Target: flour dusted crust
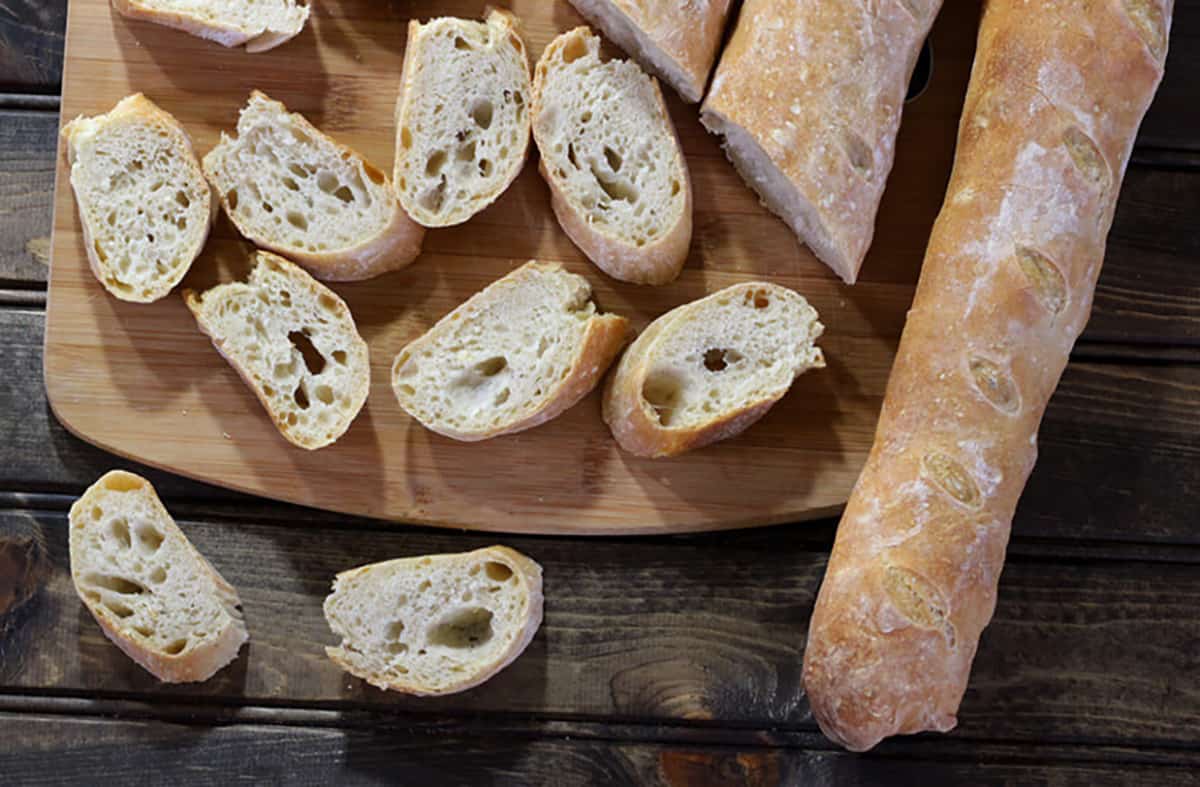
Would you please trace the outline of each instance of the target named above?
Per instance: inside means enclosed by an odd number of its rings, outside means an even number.
[[[812,252],[848,283],[854,283],[872,240],[876,215],[894,159],[894,148],[907,88],[921,46],[941,5],[940,0],[884,0],[870,3],[832,2],[825,0],[746,0],[734,34],[723,54],[700,116],[708,131],[725,136],[726,153],[769,210],[782,217]]]
[[[732,0],[571,0],[573,7],[590,22],[603,30],[604,34],[637,60],[649,72],[668,84],[689,104],[701,101],[718,52]]]
[[[1015,507],[1036,458],[1037,428],[1075,340],[1087,321],[1121,181],[1139,125],[1162,76],[1172,6],[1169,0],[1049,0],[1035,4],[1011,0],[991,0],[986,9],[960,131],[955,166],[942,212],[935,224],[917,291],[892,372],[872,452],[845,511],[809,631],[803,678],[817,720],[830,738],[853,750],[865,750],[892,734],[952,729],[981,632],[990,619]]]

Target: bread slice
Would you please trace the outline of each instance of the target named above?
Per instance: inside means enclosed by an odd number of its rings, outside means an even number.
[[[326,647],[328,657],[344,670],[380,688],[426,697],[460,692],[483,683],[516,659],[531,642],[543,618],[542,569],[536,562],[509,548],[495,546],[466,553],[407,558],[368,565],[338,574],[323,607],[333,633],[342,639],[338,647]]]
[[[226,213],[242,235],[257,244],[294,260],[322,280],[341,281],[362,280],[409,265],[419,254],[425,230],[409,218],[398,201],[386,176],[357,153],[324,135],[299,114],[289,113],[284,105],[255,90],[239,118],[236,139],[223,134],[221,143],[204,158],[203,170],[220,197]]]
[[[720,45],[732,0],[708,0],[698,3],[692,0],[571,0],[577,11],[626,52],[637,59],[641,66],[669,85],[689,104],[701,101]]]
[[[304,27],[310,15],[310,7],[305,3],[294,0],[175,0],[112,0],[113,5],[123,16],[152,22],[184,31],[230,48],[245,45],[247,52],[254,53],[270,50],[298,35]]]
[[[237,593],[187,539],[162,504],[148,480],[123,471],[111,471],[95,482],[69,510],[69,550],[72,579],[78,594],[107,637],[129,657],[164,682],[203,682],[233,660],[248,638]]]
[[[283,436],[298,447],[313,450],[330,445],[344,434],[365,403],[369,391],[370,371],[367,345],[358,332],[349,308],[341,298],[290,262],[271,253],[258,251],[252,259],[253,267],[247,281],[219,285],[201,295],[186,290],[183,297],[201,329],[259,398]]]
[[[517,18],[506,11],[491,11],[485,23],[448,17],[426,22],[410,21],[398,104],[394,183],[403,207],[419,223],[429,228],[462,224],[496,200],[516,178],[524,164],[530,140],[529,102],[532,96],[530,69]]]
[[[78,117],[63,128],[72,186],[77,201],[86,251],[94,275],[110,293],[121,300],[146,303],[163,298],[179,283],[203,248],[214,218],[215,203],[188,136],[176,119],[139,93],[122,99],[109,113],[91,118]]]
[[[677,277],[686,260],[692,233],[692,193],[688,169],[657,83],[632,62],[600,59],[600,40],[584,26],[559,36],[547,47],[534,72],[533,132],[541,155],[540,171],[549,185],[555,214],[568,236],[601,269],[616,279],[641,284],[666,284]]]
[[[430,430],[461,441],[477,441],[529,429],[556,418],[593,390],[628,338],[628,320],[617,315],[598,315],[587,280],[553,263],[529,262],[475,295],[402,350],[393,364],[392,386],[400,406]]]
[[[621,447],[633,454],[646,457],[670,457],[738,434],[759,419],[785,394],[800,373],[825,366],[822,351],[813,344],[824,331],[816,312],[803,297],[786,288],[762,282],[750,282],[733,286],[667,313],[651,324],[627,350],[605,389],[603,416]]]

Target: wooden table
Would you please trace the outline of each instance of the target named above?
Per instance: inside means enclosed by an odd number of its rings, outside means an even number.
[[[230,782],[605,784],[973,783],[1198,784],[1200,762],[1200,0],[1178,0],[1168,75],[1143,130],[1126,179],[1090,326],[1076,350],[1041,432],[1041,459],[1018,512],[995,620],[986,632],[955,733],[890,741],[866,757],[843,753],[823,739],[812,720],[799,680],[805,630],[836,522],[698,537],[592,540],[505,538],[543,562],[551,588],[543,629],[520,661],[482,689],[439,700],[414,700],[378,692],[338,672],[311,644],[331,641],[319,609],[331,576],[340,569],[381,558],[478,547],[494,537],[382,524],[267,503],[145,470],[196,543],[243,593],[254,639],[236,663],[202,686],[162,687],[107,643],[70,588],[66,546],[66,509],[84,487],[121,462],[66,435],[46,406],[40,371],[65,0],[2,0],[0,21],[0,610],[0,782]]]

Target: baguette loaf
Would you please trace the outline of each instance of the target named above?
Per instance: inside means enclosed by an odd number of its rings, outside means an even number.
[[[894,159],[894,148],[907,87],[923,42],[941,5],[941,0],[884,0],[872,3],[832,2],[825,0],[745,0],[734,35],[723,54],[701,114],[702,123],[714,134],[724,135],[725,152],[768,209],[782,218],[815,255],[847,283],[854,283],[873,237],[876,215]]]
[[[570,0],[577,11],[626,52],[637,59],[643,68],[668,84],[689,104],[701,101],[720,45],[731,0],[649,0]]]
[[[495,546],[467,553],[405,558],[365,566],[338,574],[323,610],[332,631],[342,639],[339,646],[326,648],[327,655],[337,666],[377,687],[420,696],[444,695],[463,691],[485,682],[517,658],[531,642],[541,623],[543,614],[542,569],[536,562],[511,549]]]
[[[109,113],[92,118],[78,117],[63,128],[72,186],[77,201],[86,252],[93,274],[110,293],[121,300],[146,303],[162,299],[178,284],[202,250],[213,222],[216,204],[193,151],[191,140],[176,119],[139,93],[122,99]]]
[[[992,615],[1014,509],[1036,458],[1037,428],[1075,340],[1087,321],[1118,194],[1136,131],[1161,79],[1172,7],[1169,0],[1128,0],[1124,2],[989,0],[985,9],[948,192],[933,233],[886,394],[873,448],[848,504],[812,617],[803,677],[815,716],[828,737],[852,750],[866,750],[890,734],[952,729],[981,633]]]
[[[349,308],[338,296],[289,261],[261,250],[255,254],[248,282],[224,283],[200,295],[186,289],[184,297],[200,328],[261,401],[282,435],[295,445],[312,451],[331,444],[344,434],[365,403],[369,391],[370,371],[367,345],[358,332]]]
[[[588,281],[554,263],[530,262],[482,290],[436,324],[431,330],[404,348],[393,365],[393,389],[401,407],[429,429],[457,440],[477,441],[530,429],[559,416],[594,389],[627,340],[629,327],[625,317],[597,314]]]
[[[664,314],[647,328],[624,355],[607,385],[603,402],[603,416],[622,448],[643,457],[669,457],[739,434],[761,418],[788,390],[797,376],[810,369],[825,367],[822,351],[814,344],[824,331],[815,310],[797,293],[773,284],[750,282],[733,286]]]
[[[599,39],[583,26],[559,36],[546,48],[534,72],[533,132],[541,155],[540,171],[551,189],[553,211],[567,235],[599,268],[616,279],[639,284],[666,284],[677,277],[686,260],[692,233],[692,194],[688,169],[656,81],[630,61],[601,61]]]
[[[397,112],[397,135],[394,182],[403,207],[419,223],[428,227],[450,226],[463,223],[496,200],[520,173],[527,155],[531,128],[528,104],[532,96],[530,68],[516,16],[502,11],[491,11],[485,23],[445,17],[425,24],[410,21]]]
[[[226,136],[203,160],[203,170],[221,198],[224,209],[239,232],[254,243],[296,261],[320,280],[349,281],[366,279],[407,266],[419,255],[425,229],[408,218],[385,175],[356,153],[324,135],[299,114],[289,113],[284,105],[255,90],[239,117],[236,139]]]
[[[166,682],[203,682],[233,660],[248,638],[237,593],[192,545],[163,506],[149,482],[131,473],[113,471],[98,479],[70,509],[69,551],[72,577],[76,591],[105,634],[124,653],[160,680]]]
[[[126,17],[148,21],[184,31],[227,47],[245,46],[247,52],[255,53],[269,50],[291,39],[300,33],[309,18],[310,6],[291,0],[258,0],[251,2],[244,0],[112,0],[113,6]]]

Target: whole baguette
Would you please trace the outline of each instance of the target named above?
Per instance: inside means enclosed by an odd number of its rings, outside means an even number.
[[[804,665],[804,682],[816,719],[829,738],[852,750],[867,750],[889,735],[953,729],[981,632],[992,616],[1014,510],[1036,457],[1037,426],[1088,316],[1122,177],[1140,123],[1162,76],[1172,5],[1171,0],[989,0],[985,10],[948,193],[931,238],[912,310],[901,340],[871,454],[848,503],[812,619]]]
[[[906,90],[923,42],[941,6],[941,0],[884,0],[868,3],[821,0],[746,0],[702,107],[701,121],[711,133],[723,135],[726,153],[769,210],[781,217],[820,260],[850,285],[854,283],[873,238],[875,219],[892,165]]]

